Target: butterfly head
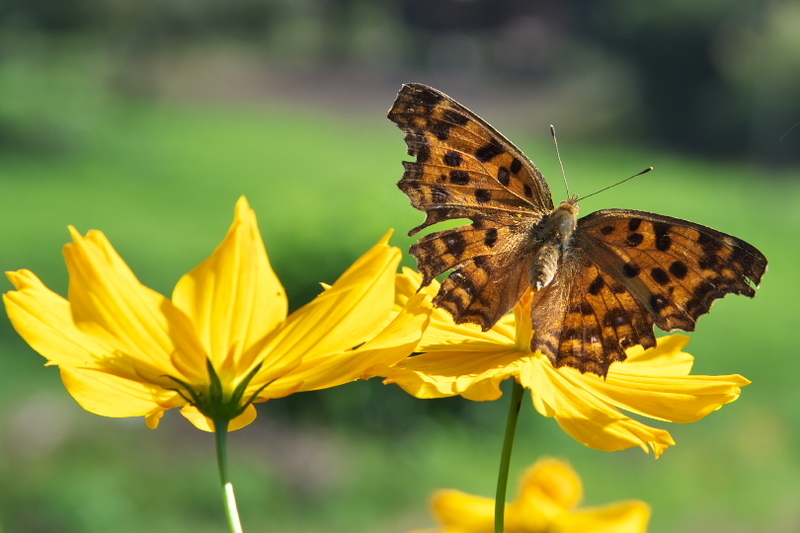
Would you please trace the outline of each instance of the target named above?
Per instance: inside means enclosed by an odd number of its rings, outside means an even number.
[[[561,202],[551,213],[543,231],[543,237],[558,241],[564,248],[575,229],[579,212],[578,197],[573,195]]]

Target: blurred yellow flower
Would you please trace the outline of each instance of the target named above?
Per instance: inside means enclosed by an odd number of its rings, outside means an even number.
[[[229,420],[231,431],[252,423],[257,413],[252,403],[285,396],[294,392],[330,387],[355,380],[375,364],[392,364],[412,352],[427,321],[430,309],[419,295],[399,314],[393,311],[394,282],[401,251],[388,245],[389,233],[314,300],[287,317],[288,302],[283,288],[270,265],[253,211],[243,197],[236,204],[235,219],[223,242],[208,259],[180,279],[171,300],[142,285],[100,231],[91,231],[84,237],[70,227],[74,243],[66,244],[64,252],[70,275],[69,300],[49,290],[33,273],[25,269],[7,274],[17,289],[4,295],[7,312],[17,332],[40,354],[59,367],[64,385],[80,405],[92,413],[110,417],[144,416],[148,427],[156,428],[165,410],[182,406],[182,414],[201,430],[214,431],[213,420]]]
[[[540,460],[526,471],[523,477],[517,499],[505,505],[505,533],[641,533],[646,531],[651,512],[649,505],[642,501],[632,500],[594,507],[577,508],[582,498],[581,480],[568,463],[556,459],[549,458]],[[416,533],[494,533],[494,499],[470,495],[454,489],[439,490],[432,498],[432,510],[442,527]]]
[[[629,348],[626,361],[612,364],[605,380],[594,374],[583,374],[570,367],[554,368],[547,357],[530,351],[531,328],[530,317],[531,293],[516,306],[513,314],[506,315],[491,329],[485,332],[472,324],[456,325],[444,309],[434,309],[430,323],[415,351],[424,353],[406,358],[394,366],[377,369],[377,373],[419,399],[459,395],[475,401],[497,400],[501,395],[500,383],[511,377],[530,390],[536,410],[544,416],[553,417],[568,434],[585,445],[599,450],[612,451],[638,446],[648,452],[651,447],[657,457],[674,442],[668,431],[648,426],[622,413],[620,409],[658,420],[683,423],[695,421],[739,398],[741,387],[751,383],[740,375],[714,376],[689,375],[694,357],[682,351],[690,339],[682,334],[660,337],[656,347],[646,350],[639,346]],[[417,291],[422,277],[409,268],[397,276],[397,309],[401,309]],[[432,297],[438,290],[439,284],[435,281],[419,292]]]

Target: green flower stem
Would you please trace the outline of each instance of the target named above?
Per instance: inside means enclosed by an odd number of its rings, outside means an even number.
[[[497,484],[495,507],[495,533],[504,533],[504,517],[507,488],[511,456],[522,399],[524,390],[523,386],[514,380],[505,433]]]
[[[228,420],[215,420],[215,430],[217,457],[221,482],[223,489],[223,499],[231,533],[242,533],[242,529],[237,508],[232,483],[228,480],[227,459],[227,448]]]

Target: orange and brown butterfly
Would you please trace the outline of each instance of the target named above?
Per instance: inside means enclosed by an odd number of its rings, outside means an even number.
[[[578,219],[578,197],[570,197],[555,208],[547,182],[539,170],[520,150],[480,117],[436,89],[420,84],[404,85],[387,117],[404,131],[409,155],[416,156],[416,162],[403,162],[405,171],[398,185],[417,209],[427,212],[425,222],[410,231],[410,236],[443,220],[470,219],[470,224],[427,234],[409,249],[416,258],[425,286],[442,273],[450,271],[433,303],[449,311],[456,323],[474,323],[487,330],[518,303],[527,290],[535,289],[531,312],[534,333],[530,349],[545,354],[556,367],[567,366],[605,376],[612,362],[625,360],[625,349],[634,345],[655,346],[654,324],[666,332],[675,329],[693,331],[698,317],[708,312],[713,301],[730,293],[753,297],[768,263],[762,252],[738,238],[692,222],[649,212],[608,208]]]

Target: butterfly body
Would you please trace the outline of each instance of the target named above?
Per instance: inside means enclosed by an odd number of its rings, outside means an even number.
[[[625,349],[638,344],[646,348],[655,345],[654,325],[665,331],[680,329],[693,332],[698,316],[707,313],[714,300],[730,293],[753,297],[768,262],[755,247],[738,238],[692,222],[653,213],[623,209],[604,209],[578,219],[577,198],[572,197],[554,207],[548,184],[538,169],[520,150],[480,117],[439,91],[421,84],[407,84],[402,87],[388,117],[404,131],[409,154],[417,160],[403,163],[405,171],[398,185],[416,208],[426,213],[425,222],[410,231],[410,236],[444,220],[463,219],[472,223],[427,234],[411,247],[425,284],[449,271],[433,303],[447,310],[457,323],[475,323],[487,331],[530,290],[535,291],[530,310],[534,332],[530,349],[545,354],[556,367],[567,366],[605,376],[611,363],[625,359]]]
[[[534,252],[530,272],[530,284],[534,289],[539,290],[550,284],[555,277],[563,254],[569,250],[570,241],[577,225],[578,206],[576,197],[572,197],[563,202],[557,207],[542,222],[532,236]]]

